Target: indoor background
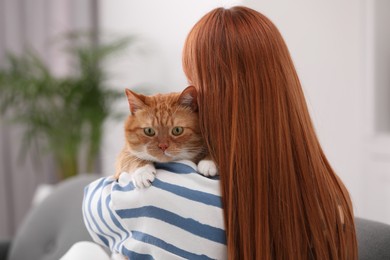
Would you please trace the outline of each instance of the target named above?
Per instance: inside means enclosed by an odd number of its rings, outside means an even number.
[[[127,0],[68,0],[49,1],[45,0],[0,0],[0,67],[7,66],[7,52],[19,54],[30,48],[34,49],[57,78],[73,73],[72,58],[63,53],[63,49],[56,39],[67,32],[80,30],[98,33],[92,40],[93,44],[103,44],[112,37],[132,37],[128,47],[103,65],[109,76],[106,81],[107,86],[120,92],[127,88],[149,93],[180,91],[188,85],[181,67],[181,51],[186,35],[197,20],[208,11],[217,6],[245,5],[260,11],[271,19],[282,33],[288,46],[303,86],[309,108],[319,139],[330,162],[351,193],[356,215],[390,224],[390,47],[390,0],[339,0],[321,1],[299,0],[252,0],[232,1],[202,0],[147,0],[143,1]],[[37,196],[37,188],[45,184],[56,184],[62,179],[56,173],[56,163],[51,154],[46,152],[37,153],[33,148],[28,150],[26,158],[21,159],[23,127],[0,117],[0,239],[12,237]],[[94,164],[94,171],[106,175],[113,174],[115,158],[123,146],[123,121],[111,118],[104,121],[103,136],[97,160]],[[124,94],[113,103],[113,108],[127,114],[128,108]],[[81,162],[77,169],[80,174],[89,170]]]

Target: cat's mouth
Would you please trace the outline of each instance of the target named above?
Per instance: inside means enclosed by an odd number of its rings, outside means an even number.
[[[153,153],[155,154],[148,152],[137,152],[135,155],[142,160],[150,161],[151,162],[159,162],[161,163],[173,161],[175,157],[174,155],[166,151],[160,151],[162,152]]]
[[[171,158],[175,156],[166,151],[163,151],[163,155],[168,156],[166,157],[171,157]]]
[[[163,151],[154,149],[152,150],[148,149],[150,150],[141,151],[137,151],[134,155],[143,160],[146,160],[152,162],[158,162],[163,163],[181,160],[193,160],[200,153],[196,153],[189,151],[185,150],[179,151],[167,149]]]
[[[175,156],[166,151],[163,151],[162,154],[163,155],[158,158],[160,161],[161,162],[167,162],[175,160]]]

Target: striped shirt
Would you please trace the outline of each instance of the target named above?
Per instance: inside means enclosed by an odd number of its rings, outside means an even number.
[[[155,180],[149,188],[141,189],[135,188],[128,174],[122,174],[118,182],[112,177],[101,178],[88,185],[85,189],[83,205],[83,213],[86,226],[94,241],[109,248],[114,254],[119,253],[131,259],[227,259],[226,239],[218,178],[207,178],[196,172],[196,165],[188,160],[162,164],[155,164],[157,171]]]

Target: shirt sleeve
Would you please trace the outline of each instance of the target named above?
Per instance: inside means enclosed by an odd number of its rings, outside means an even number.
[[[121,222],[121,218],[115,212],[111,198],[111,192],[117,181],[112,177],[105,177],[97,180],[85,187],[84,194],[83,204],[82,208],[85,225],[89,233],[95,242],[109,248],[114,253],[121,252],[121,247],[124,241],[131,236],[131,232],[127,230]]]

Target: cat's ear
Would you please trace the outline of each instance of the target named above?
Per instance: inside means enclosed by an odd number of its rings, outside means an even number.
[[[190,86],[185,89],[184,89],[179,98],[179,104],[183,106],[190,107],[195,113],[198,109],[197,100],[197,92],[195,87],[194,86]]]
[[[146,106],[144,102],[145,102],[145,97],[144,95],[138,94],[128,89],[125,90],[125,91],[128,101],[130,110],[133,115],[137,110],[141,109]]]

